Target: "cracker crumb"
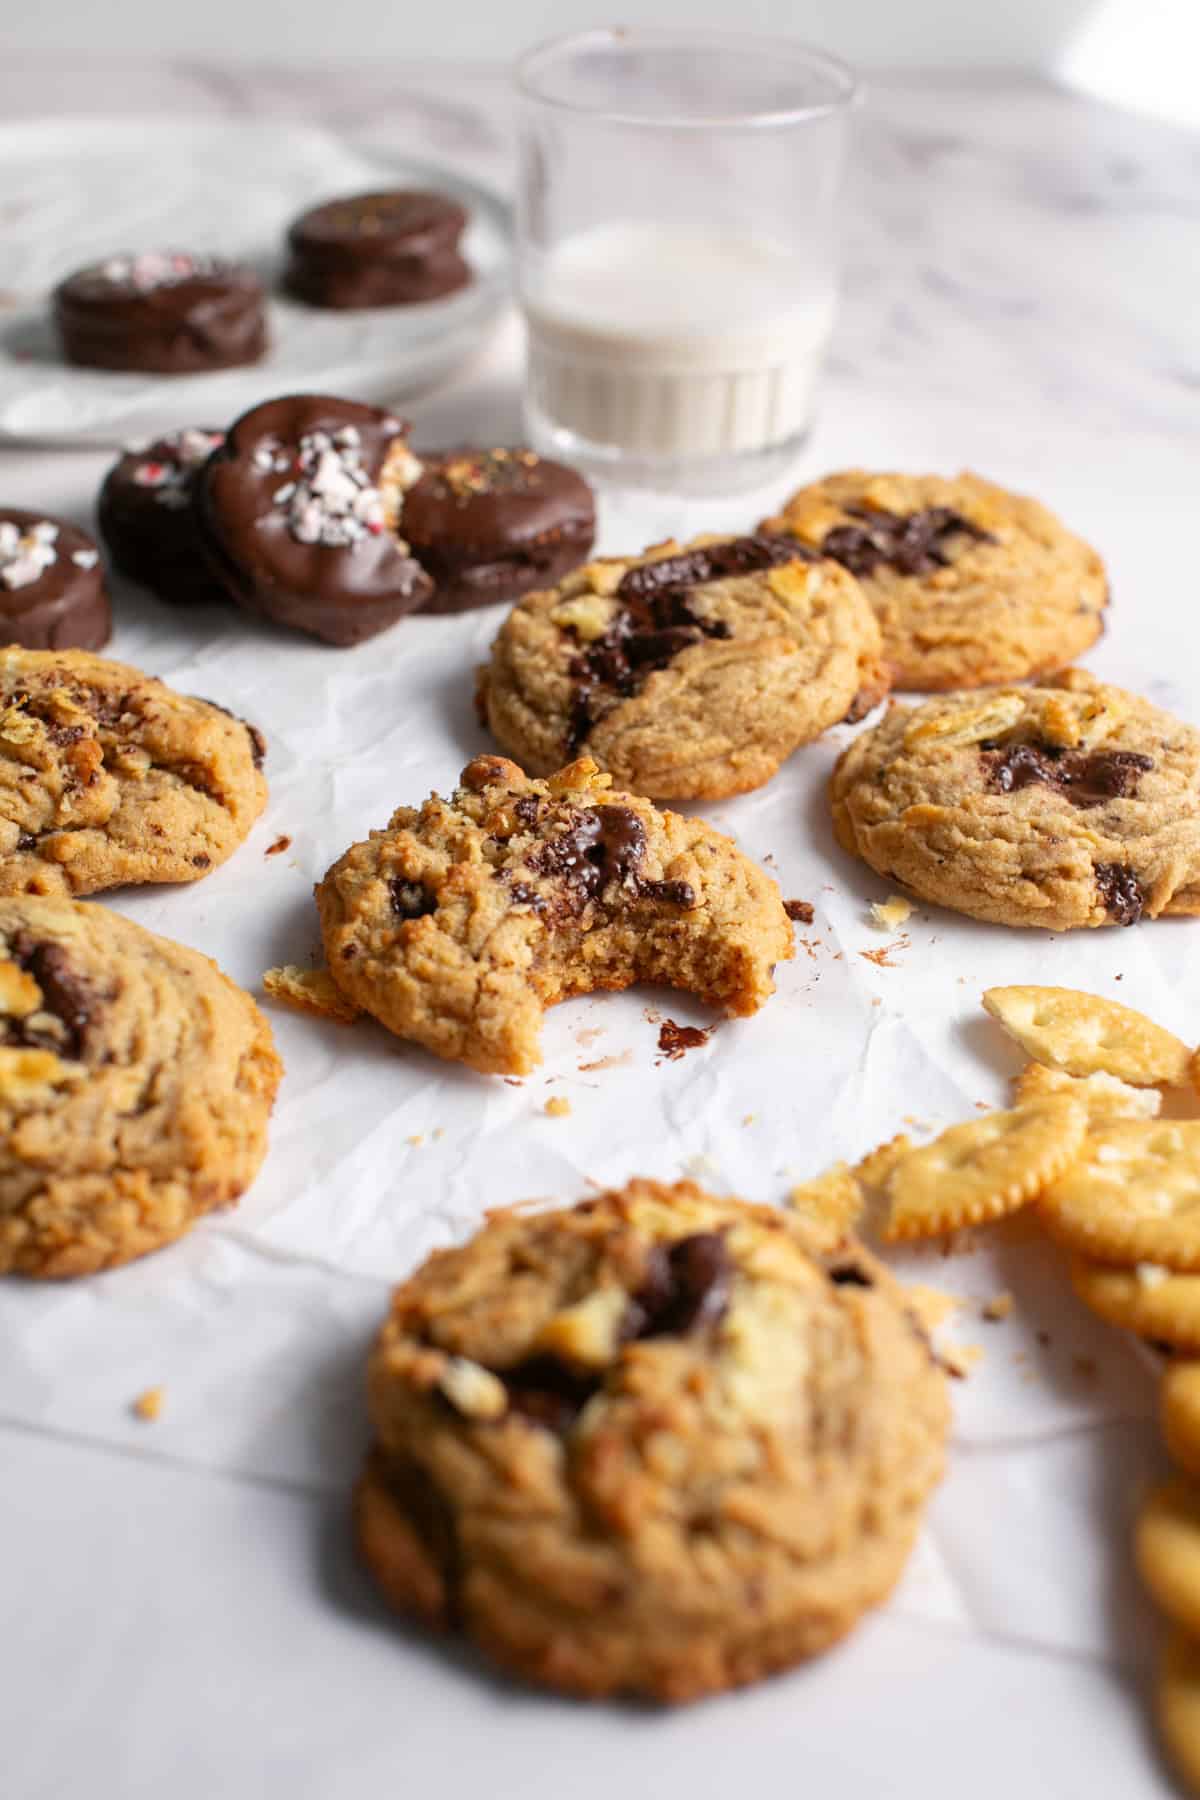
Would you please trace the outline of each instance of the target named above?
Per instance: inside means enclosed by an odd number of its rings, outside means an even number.
[[[964,1304],[962,1298],[936,1288],[921,1284],[912,1284],[905,1287],[905,1297],[922,1326],[929,1332],[935,1331]]]
[[[272,857],[287,851],[291,846],[293,841],[290,835],[283,834],[276,838],[266,849],[264,853],[266,857]]]
[[[1015,1299],[1011,1291],[1006,1290],[995,1295],[981,1307],[981,1317],[988,1322],[999,1322],[1009,1317],[1014,1310]]]
[[[872,923],[879,929],[890,932],[898,930],[912,915],[914,910],[912,903],[900,895],[891,895],[885,903],[873,902],[869,909],[869,915]]]
[[[545,1114],[550,1117],[564,1117],[570,1115],[572,1109],[570,1102],[565,1096],[552,1096],[545,1102],[544,1109]]]
[[[154,1422],[160,1417],[165,1399],[165,1389],[161,1385],[144,1390],[132,1403],[131,1410],[136,1417],[147,1422]]]
[[[982,1360],[984,1353],[980,1345],[963,1345],[946,1348],[939,1351],[943,1365],[950,1376],[956,1379],[965,1379],[971,1371]]]

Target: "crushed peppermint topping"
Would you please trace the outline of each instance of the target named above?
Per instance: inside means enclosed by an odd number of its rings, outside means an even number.
[[[60,528],[51,521],[43,520],[23,530],[12,520],[0,520],[0,580],[7,589],[13,590],[35,583],[55,561],[57,556],[56,542]]]
[[[154,252],[116,256],[100,264],[97,272],[106,281],[113,285],[143,293],[198,277],[207,277],[224,272],[228,266],[216,258],[179,252]]]
[[[197,428],[187,428],[158,440],[170,453],[167,458],[159,459],[147,457],[133,469],[131,478],[136,485],[154,490],[154,498],[160,504],[171,509],[181,509],[188,504],[190,480],[193,473],[224,441],[225,433],[204,431]]]
[[[75,565],[84,570],[92,570],[97,564],[99,559],[98,552],[93,549],[81,549],[72,553],[71,560]]]
[[[383,532],[387,523],[382,497],[362,463],[361,438],[357,428],[348,425],[332,433],[319,430],[302,435],[294,457],[281,456],[275,447],[259,446],[251,460],[262,473],[287,473],[289,477],[272,494],[273,503],[285,511],[288,530],[299,543],[332,547],[346,547]]]

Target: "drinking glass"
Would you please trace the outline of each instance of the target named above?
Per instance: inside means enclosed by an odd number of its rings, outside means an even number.
[[[525,399],[527,430],[536,448],[616,483],[682,494],[733,493],[762,484],[783,470],[804,442],[836,309],[840,187],[856,83],[837,59],[790,40],[722,32],[598,29],[548,42],[519,61],[518,284],[528,335]]]

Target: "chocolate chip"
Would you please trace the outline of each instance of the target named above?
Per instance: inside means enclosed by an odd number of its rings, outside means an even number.
[[[683,880],[652,880],[641,877],[640,869],[646,850],[646,830],[641,818],[629,808],[610,804],[581,811],[569,828],[544,842],[526,858],[526,867],[535,874],[561,883],[559,905],[574,914],[615,884],[631,895],[689,908],[697,904],[693,885]],[[518,879],[512,885],[513,896],[545,911],[549,899]]]
[[[576,1373],[552,1356],[542,1355],[530,1358],[508,1370],[497,1372],[508,1393],[510,1409],[547,1429],[560,1433],[568,1430],[593,1394],[599,1390],[600,1380],[593,1374]]]
[[[621,1332],[625,1341],[688,1333],[718,1323],[728,1306],[732,1267],[722,1232],[708,1232],[689,1235],[670,1245],[656,1245],[649,1254],[642,1285],[631,1298]]]
[[[905,575],[924,575],[951,563],[946,541],[959,534],[980,542],[992,543],[996,539],[951,508],[935,507],[905,515],[863,506],[849,506],[845,509],[858,523],[834,527],[822,540],[821,553],[836,560],[857,576],[870,574],[881,565],[886,565]]]
[[[1121,926],[1135,925],[1142,916],[1145,904],[1145,895],[1134,873],[1122,864],[1095,864],[1094,871],[1095,885],[1109,915]]]
[[[689,1049],[701,1046],[708,1041],[711,1029],[681,1026],[669,1018],[661,1024],[658,1039],[658,1050],[672,1060],[679,1060]]]
[[[831,1268],[827,1271],[830,1281],[836,1285],[849,1285],[867,1289],[873,1288],[874,1284],[873,1280],[858,1264],[846,1263]]]
[[[198,853],[191,858],[193,866],[203,869],[208,868],[211,864],[211,857],[205,853]]]
[[[524,795],[516,801],[513,808],[514,815],[519,823],[527,828],[531,829],[536,826],[539,814],[539,801],[536,795]]]
[[[36,836],[26,833],[19,836],[17,841],[16,848],[18,852],[27,852],[36,848],[37,844],[37,840]]]
[[[429,915],[435,911],[437,906],[436,897],[421,883],[394,877],[388,881],[392,909],[401,919],[410,920]]]
[[[58,944],[40,942],[27,932],[19,932],[10,944],[10,955],[19,967],[31,975],[42,993],[42,1009],[61,1021],[65,1035],[61,1041],[32,1030],[26,1021],[9,1020],[6,1033],[7,1042],[55,1049],[75,1061],[82,1054],[93,1001],[92,989],[73,969],[67,952]]]
[[[789,899],[784,902],[784,910],[791,921],[811,924],[814,919],[814,909],[811,903],[798,899]]]
[[[264,764],[267,752],[267,742],[264,734],[259,728],[243,720],[250,741],[252,758],[256,769],[261,769]]]
[[[569,671],[575,683],[568,734],[569,748],[580,749],[599,717],[607,689],[624,698],[638,691],[651,671],[666,666],[683,650],[707,637],[723,639],[731,635],[725,621],[704,618],[692,610],[688,591],[705,582],[811,558],[811,554],[793,541],[782,537],[749,536],[638,565],[626,571],[615,593],[619,608],[605,632],[574,657]]]
[[[1155,767],[1154,758],[1140,753],[1121,751],[1073,752],[1039,742],[1017,742],[1001,747],[985,743],[981,749],[989,786],[1003,793],[1016,792],[1033,785],[1044,785],[1063,795],[1074,807],[1091,808],[1113,798],[1135,798],[1141,776]]]

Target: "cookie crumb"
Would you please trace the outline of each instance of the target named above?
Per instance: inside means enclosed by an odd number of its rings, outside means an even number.
[[[890,960],[896,953],[911,947],[911,939],[904,933],[892,942],[873,950],[859,950],[860,956],[881,968],[892,968],[898,966]]]
[[[742,1120],[743,1127],[749,1127],[754,1123],[757,1115],[750,1113],[744,1116]]]
[[[680,1025],[668,1017],[661,1024],[658,1039],[658,1049],[670,1060],[679,1060],[688,1050],[704,1045],[708,1040],[713,1027],[705,1029]]]
[[[262,979],[263,992],[270,999],[310,1015],[328,1019],[339,1024],[350,1024],[358,1017],[359,1009],[337,987],[326,969],[306,970],[296,965],[288,964],[265,970]]]
[[[784,901],[784,910],[791,921],[807,924],[813,923],[814,917],[814,909],[811,903],[797,898],[793,898]]]
[[[409,1145],[414,1148],[422,1146],[423,1141],[423,1134],[418,1133],[408,1136],[406,1140]]]
[[[931,1333],[963,1306],[962,1298],[936,1288],[921,1284],[911,1284],[906,1286],[905,1298],[910,1308],[926,1331]]]
[[[282,853],[290,848],[293,840],[290,835],[283,834],[279,836],[274,842],[267,847],[264,853],[266,857],[272,857]]]
[[[572,1109],[570,1102],[565,1096],[552,1096],[545,1102],[544,1109],[545,1114],[550,1117],[564,1117],[570,1115]]]
[[[971,1371],[983,1358],[983,1349],[977,1345],[951,1346],[939,1351],[943,1366],[948,1374],[955,1379],[965,1379]]]
[[[910,918],[914,910],[913,905],[904,897],[891,894],[885,903],[873,902],[869,909],[870,921],[879,929],[891,932],[896,930]]]
[[[985,1303],[981,1309],[981,1317],[988,1322],[999,1322],[1009,1317],[1014,1310],[1015,1302],[1013,1294],[1008,1290],[997,1294]]]
[[[154,1422],[160,1417],[165,1399],[165,1390],[161,1385],[144,1390],[131,1404],[131,1410],[136,1417],[147,1422]]]
[[[683,1166],[687,1173],[698,1177],[716,1173],[716,1165],[711,1156],[705,1153],[697,1153],[686,1159]]]
[[[627,1050],[619,1053],[607,1055],[591,1061],[581,1063],[577,1066],[580,1072],[599,1072],[612,1068],[628,1066],[632,1063],[632,1053]]]

